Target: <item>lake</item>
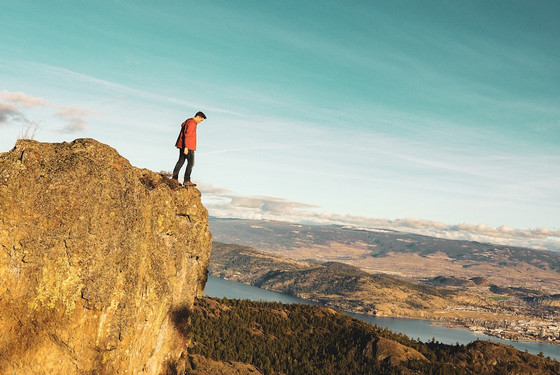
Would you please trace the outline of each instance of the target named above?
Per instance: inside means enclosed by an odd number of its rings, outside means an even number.
[[[450,344],[467,344],[477,339],[493,341],[511,345],[522,351],[527,351],[534,354],[542,353],[546,356],[560,361],[560,345],[545,343],[508,341],[481,334],[475,334],[465,328],[449,328],[439,325],[432,325],[430,321],[414,319],[390,318],[376,317],[344,312],[353,317],[382,327],[386,327],[392,331],[399,332],[413,338],[426,342],[434,338],[441,343]],[[209,276],[204,295],[211,297],[225,297],[229,299],[248,299],[256,301],[273,301],[287,303],[317,304],[310,301],[288,295],[267,290],[233,281],[226,280],[215,277]]]

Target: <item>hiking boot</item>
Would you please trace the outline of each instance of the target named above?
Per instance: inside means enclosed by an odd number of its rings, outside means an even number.
[[[183,181],[183,186],[188,187],[192,187],[196,186],[196,184],[190,181],[185,181],[184,183]]]
[[[171,178],[171,181],[175,183],[179,184],[179,182],[177,178]]]

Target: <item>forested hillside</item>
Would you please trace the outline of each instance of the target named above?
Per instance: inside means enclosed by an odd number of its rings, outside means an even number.
[[[304,305],[286,305],[278,303],[203,298],[196,303],[194,309],[184,316],[190,323],[184,332],[191,341],[189,351],[194,356],[202,356],[214,361],[249,364],[264,374],[310,375],[315,374],[532,374],[560,374],[560,362],[521,352],[509,346],[488,342],[478,341],[468,345],[446,345],[435,342],[423,343],[352,318],[329,308]],[[187,374],[205,374],[204,366],[188,369]]]

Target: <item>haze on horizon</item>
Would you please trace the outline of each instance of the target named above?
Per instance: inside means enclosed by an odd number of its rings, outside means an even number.
[[[37,141],[60,142],[89,136],[112,146],[136,166],[169,171],[177,160],[174,145],[181,121],[202,109],[209,117],[199,128],[197,160],[192,179],[199,184],[211,215],[375,226],[402,227],[448,237],[492,238],[538,248],[560,248],[560,5],[555,1],[471,1],[467,2],[367,1],[287,1],[201,2],[173,0],[157,3],[146,1],[54,1],[25,0],[4,2],[0,8],[0,23],[5,26],[0,44],[0,152],[8,151],[28,124],[38,124]]]

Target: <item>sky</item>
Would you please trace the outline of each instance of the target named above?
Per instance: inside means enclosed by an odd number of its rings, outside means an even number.
[[[174,144],[183,121],[201,110],[209,117],[199,125],[193,181],[199,184],[209,215],[388,228],[451,238],[466,239],[560,250],[560,1],[374,1],[266,1],[113,0],[83,1],[0,0],[0,153],[11,149],[18,138],[28,137],[45,142],[71,141],[77,138],[92,138],[112,146],[135,166],[156,171],[171,171],[178,157]]]

